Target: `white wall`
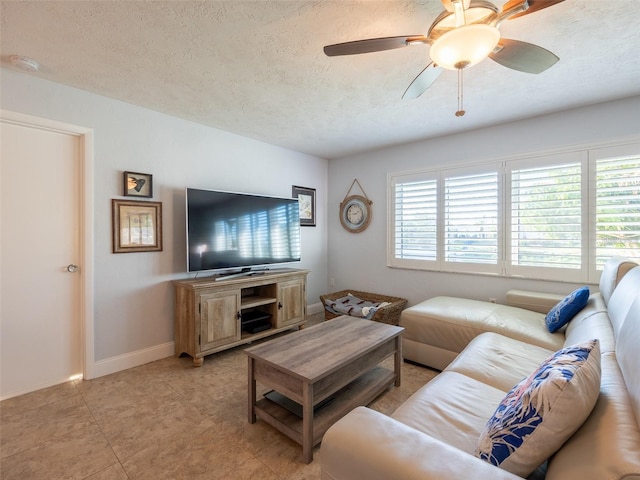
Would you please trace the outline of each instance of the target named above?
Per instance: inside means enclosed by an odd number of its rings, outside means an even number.
[[[388,173],[454,163],[474,161],[602,141],[640,133],[640,96],[537,118],[401,146],[328,162],[324,160],[284,149],[43,80],[2,68],[1,108],[91,128],[95,134],[94,165],[95,308],[95,360],[122,369],[134,362],[136,352],[173,342],[173,302],[172,279],[185,277],[184,212],[184,186],[225,189],[277,195],[290,195],[291,184],[317,188],[317,227],[302,228],[303,260],[298,267],[311,269],[306,299],[312,305],[321,293],[351,288],[402,296],[414,303],[437,294],[462,294],[471,298],[503,300],[507,288],[523,288],[562,293],[570,291],[572,284],[393,269],[386,268],[386,182]],[[160,253],[111,254],[110,200],[122,196],[121,174],[125,170],[154,174],[154,200],[164,202],[164,251]],[[373,202],[373,220],[368,230],[352,235],[343,230],[338,219],[338,207],[354,178],[358,179]],[[329,286],[329,278],[335,278],[335,286]]]
[[[386,267],[387,189],[387,173],[417,170],[439,166],[469,163],[522,154],[595,143],[640,134],[640,96],[625,99],[502,125],[395,147],[373,152],[330,161],[328,186],[329,262],[328,279],[335,278],[335,286],[326,285],[327,291],[335,291],[349,288],[405,297],[411,305],[435,295],[457,295],[484,300],[493,297],[503,302],[507,290],[513,288],[562,293],[569,293],[575,286],[570,284],[506,278],[394,269]],[[354,178],[358,179],[366,193],[373,202],[373,218],[368,229],[358,234],[350,234],[341,227],[338,214],[339,206]]]
[[[113,367],[106,366],[97,373],[126,367],[137,361],[134,353],[173,342],[173,290],[170,280],[186,277],[184,190],[186,186],[284,196],[290,196],[292,184],[317,189],[317,227],[302,227],[302,261],[293,267],[310,269],[307,292],[308,303],[316,303],[326,284],[327,219],[326,210],[327,161],[190,122],[2,68],[1,108],[94,129],[94,252],[95,295],[94,300],[95,361],[105,363],[113,359]],[[111,198],[122,198],[122,174],[125,170],[153,174],[154,200],[163,202],[164,252],[111,254]]]

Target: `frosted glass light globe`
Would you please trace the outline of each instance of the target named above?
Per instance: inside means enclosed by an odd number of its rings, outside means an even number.
[[[498,28],[484,24],[472,24],[461,26],[447,32],[435,40],[430,49],[431,59],[442,68],[453,70],[471,67],[487,57],[499,42],[500,34]]]

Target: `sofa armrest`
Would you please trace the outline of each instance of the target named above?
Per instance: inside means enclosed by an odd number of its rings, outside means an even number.
[[[506,295],[506,305],[521,308],[540,313],[547,313],[558,303],[564,298],[564,296],[555,294],[539,292],[519,290],[509,290]]]
[[[358,407],[334,424],[324,435],[320,452],[321,478],[325,480],[349,480],[359,478],[370,480],[439,480],[443,479],[454,480],[482,479],[501,480],[512,480],[521,478],[498,468],[376,411],[363,407]]]

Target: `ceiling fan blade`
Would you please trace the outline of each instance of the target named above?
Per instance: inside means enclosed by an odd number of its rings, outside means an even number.
[[[427,43],[427,38],[422,35],[413,35],[411,36],[402,36],[368,39],[328,45],[324,47],[324,53],[328,56],[333,56],[359,54],[388,50],[404,47],[413,43]]]
[[[537,74],[541,73],[555,64],[560,59],[555,54],[539,46],[517,40],[501,38],[497,46],[489,56],[493,60],[506,67],[516,70],[528,73]]]
[[[443,69],[432,62],[431,62],[411,83],[402,96],[403,99],[413,99],[418,97],[424,93],[440,75]]]
[[[527,9],[519,13],[513,15],[508,18],[513,19],[536,12],[545,8],[555,5],[564,1],[565,0],[511,0],[504,4],[502,10],[504,11],[518,4],[521,4],[525,2],[529,5]]]

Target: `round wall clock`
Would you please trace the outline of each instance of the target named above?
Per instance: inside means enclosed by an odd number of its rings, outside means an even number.
[[[366,229],[371,221],[371,200],[360,195],[352,195],[347,197],[340,203],[340,220],[343,227],[348,231],[352,233],[357,233]]]

